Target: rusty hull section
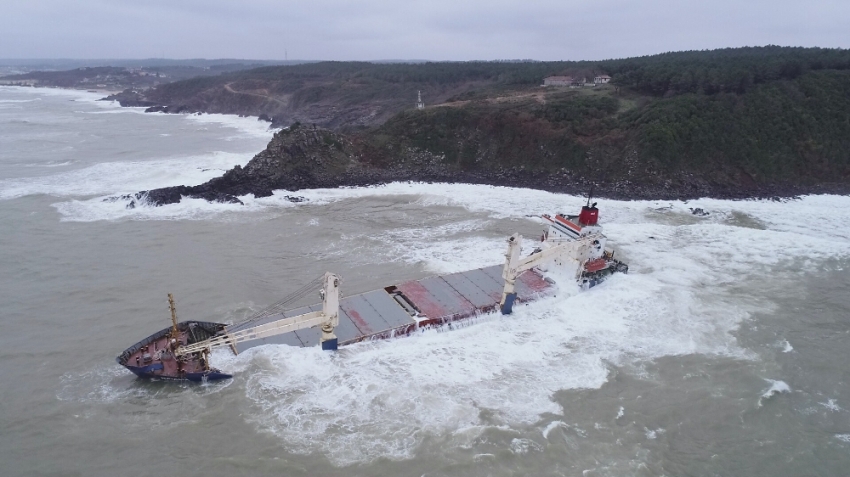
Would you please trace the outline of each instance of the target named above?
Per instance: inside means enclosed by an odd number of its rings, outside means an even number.
[[[424,326],[441,325],[495,311],[498,306],[504,286],[501,264],[489,267],[405,282],[381,289],[341,298],[339,324],[335,331],[341,345],[355,343],[363,340],[380,339],[406,335]],[[319,344],[320,333],[318,329],[312,328],[237,344],[237,350],[241,352],[249,348],[266,344],[283,344],[295,346],[315,346]],[[516,282],[517,299],[521,302],[529,302],[553,292],[553,285],[535,270],[529,270],[520,275]],[[242,326],[253,326],[321,309],[321,303],[269,316]],[[237,331],[242,328],[237,325],[227,331]]]

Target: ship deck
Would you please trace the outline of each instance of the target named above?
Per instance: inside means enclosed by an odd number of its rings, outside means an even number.
[[[368,292],[345,297],[340,300],[339,326],[334,330],[341,346],[365,340],[386,338],[408,334],[423,326],[440,325],[494,311],[498,306],[504,286],[504,280],[501,276],[503,265],[497,265],[473,270],[409,281]],[[255,346],[269,344],[281,344],[305,347],[319,345],[320,331],[316,327],[236,344],[238,353]],[[554,286],[535,270],[530,270],[521,274],[516,282],[517,302],[528,302],[552,292]],[[322,305],[316,304],[268,316],[256,321],[228,327],[231,332],[265,323],[320,310]]]

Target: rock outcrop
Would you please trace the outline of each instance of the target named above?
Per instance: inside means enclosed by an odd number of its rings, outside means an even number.
[[[243,167],[237,166],[218,177],[198,186],[178,186],[138,192],[130,206],[142,201],[156,206],[180,202],[183,197],[200,198],[211,201],[229,203],[243,203],[238,197],[252,194],[256,197],[270,196],[276,190],[297,191],[302,189],[373,185],[397,181],[469,183],[524,187],[571,193],[584,193],[592,182],[596,184],[596,195],[618,199],[686,199],[703,196],[735,198],[752,197],[786,197],[812,191],[789,185],[773,185],[743,191],[727,185],[713,184],[699,177],[687,174],[656,181],[621,179],[611,181],[592,181],[567,171],[557,174],[542,170],[527,170],[521,166],[503,166],[487,169],[463,169],[446,161],[444,157],[412,147],[380,147],[359,137],[351,137],[313,126],[296,124],[277,132],[266,148]],[[298,196],[285,196],[292,201],[301,201]],[[822,187],[820,192],[833,192],[829,187]]]

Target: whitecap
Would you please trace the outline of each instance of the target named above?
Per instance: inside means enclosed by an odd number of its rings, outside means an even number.
[[[531,452],[543,452],[543,447],[539,444],[531,439],[523,438],[515,438],[511,440],[510,449],[514,454],[522,455],[527,454]]]
[[[244,154],[221,152],[214,152],[210,154],[165,158],[143,161],[117,162],[105,162],[82,168],[53,175],[10,179],[0,179],[0,200],[7,200],[30,195],[44,194],[59,197],[72,197],[114,194],[132,194],[138,191],[170,186],[199,184],[218,176],[235,165],[243,165],[250,160],[252,154]]]
[[[764,380],[772,384],[761,396],[758,401],[758,407],[761,407],[763,405],[763,401],[772,398],[773,396],[785,393],[791,393],[791,388],[785,381],[777,380],[766,379]]]
[[[565,428],[569,426],[562,421],[553,421],[546,426],[542,431],[542,434],[544,438],[548,439],[549,435],[551,431],[557,428]]]

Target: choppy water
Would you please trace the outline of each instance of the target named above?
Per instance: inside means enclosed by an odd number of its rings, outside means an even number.
[[[5,475],[159,475],[176,472],[192,475],[562,475],[611,476],[848,475],[850,455],[850,197],[818,196],[787,202],[697,200],[689,203],[600,201],[606,233],[633,270],[585,294],[563,289],[556,297],[521,308],[510,318],[494,316],[461,330],[351,346],[335,354],[284,347],[260,347],[236,357],[217,351],[214,364],[237,375],[232,381],[201,386],[142,382],[113,363],[121,349],[168,324],[166,293],[175,293],[180,319],[236,320],[277,300],[327,270],[343,275],[343,293],[355,293],[403,280],[501,262],[505,237],[516,230],[535,237],[542,227],[528,215],[578,209],[582,198],[527,190],[458,185],[395,184],[378,188],[302,191],[308,202],[294,205],[279,197],[245,198],[246,206],[189,201],[167,207],[126,209],[124,201],[103,201],[107,197],[170,184],[199,183],[259,152],[272,134],[255,120],[214,116],[149,115],[93,101],[94,94],[0,87],[0,474]],[[702,207],[712,215],[697,219],[687,208]]]

